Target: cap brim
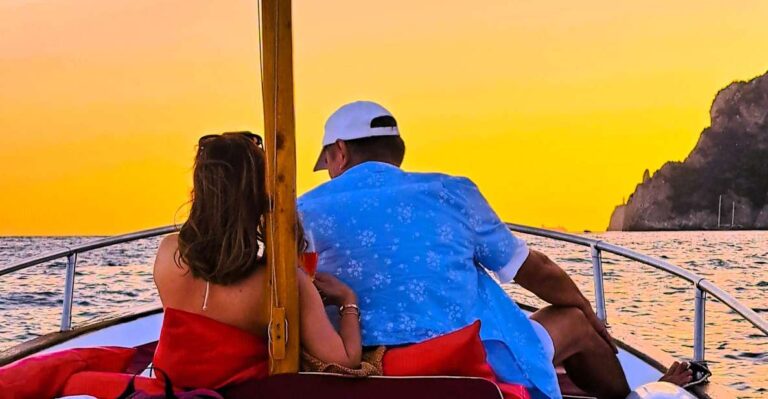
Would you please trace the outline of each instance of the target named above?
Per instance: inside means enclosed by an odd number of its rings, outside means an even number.
[[[315,172],[327,169],[327,165],[325,159],[324,153],[325,151],[325,146],[321,151],[318,157],[318,159],[313,169]]]

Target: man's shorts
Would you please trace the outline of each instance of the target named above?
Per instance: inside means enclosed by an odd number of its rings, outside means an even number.
[[[554,360],[555,349],[553,341],[546,329],[538,322],[532,319],[529,319],[536,334],[541,342],[545,352],[545,354],[550,361]]]

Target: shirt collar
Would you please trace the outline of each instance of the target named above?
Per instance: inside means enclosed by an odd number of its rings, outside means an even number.
[[[398,171],[400,170],[400,168],[391,164],[383,162],[373,161],[368,161],[354,166],[343,173],[342,176],[353,176],[362,174],[387,172]]]

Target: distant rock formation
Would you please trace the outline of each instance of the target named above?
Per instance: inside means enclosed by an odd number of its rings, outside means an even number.
[[[626,205],[618,205],[614,210],[611,217],[607,231],[624,231],[624,225]]]
[[[734,229],[768,229],[768,73],[746,82],[735,82],[720,91],[715,98],[710,111],[711,126],[703,130],[696,146],[683,162],[669,162],[651,176],[648,170],[644,172],[642,181],[626,202],[616,207],[611,217],[608,230],[690,230],[731,228],[732,217]],[[722,203],[719,227],[718,222],[718,205],[721,197]]]

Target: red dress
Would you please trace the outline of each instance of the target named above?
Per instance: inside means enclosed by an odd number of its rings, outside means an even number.
[[[266,378],[268,374],[268,348],[265,340],[248,332],[204,316],[172,308],[166,308],[159,339],[153,356],[153,366],[155,370],[160,370],[166,374],[175,388],[184,390],[197,388],[218,389],[248,381]],[[69,379],[62,393],[71,394],[90,394],[100,398],[113,398],[123,392],[132,376],[128,374],[87,371],[76,374]],[[136,377],[134,383],[135,389],[151,394],[159,394],[164,392],[165,384],[160,372],[154,371],[155,378]]]
[[[206,388],[215,389],[247,380],[264,378],[268,377],[268,348],[265,340],[237,327],[228,325],[204,316],[171,308],[166,308],[160,336],[153,360],[153,365],[167,374],[174,386],[188,388]]]
[[[154,367],[166,373],[175,387],[180,389],[199,388],[217,389],[251,380],[259,380],[268,377],[268,348],[265,340],[248,332],[204,316],[170,308],[166,308],[160,336],[153,358]],[[90,395],[100,398],[114,398],[123,393],[134,375],[126,372],[138,351],[133,348],[102,347],[98,348],[79,348],[31,357],[0,368],[0,398],[32,399],[76,395]],[[152,394],[163,393],[165,386],[163,378],[135,377],[135,389]]]

